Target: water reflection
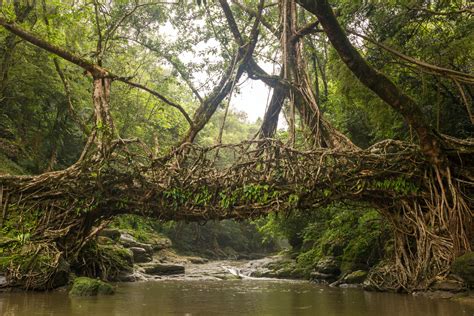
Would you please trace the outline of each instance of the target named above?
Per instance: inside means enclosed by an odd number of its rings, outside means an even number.
[[[238,281],[193,281],[176,280],[152,282],[120,284],[116,295],[103,297],[87,297],[71,298],[64,292],[40,293],[0,293],[0,314],[5,316],[42,315],[122,315],[126,316],[139,315],[273,315],[376,316],[417,316],[474,315],[474,309],[449,301],[433,300],[405,295],[366,292],[353,289],[343,289],[323,287],[304,282],[274,281],[254,281],[250,280]]]

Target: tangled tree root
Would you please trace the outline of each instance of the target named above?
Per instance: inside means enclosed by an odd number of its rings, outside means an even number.
[[[98,245],[96,241],[92,240],[85,245],[78,254],[76,262],[72,262],[73,269],[78,271],[78,274],[90,277],[97,278],[104,280],[114,281],[123,271],[132,272],[133,256],[128,249],[121,248],[115,245]]]
[[[379,287],[409,290],[426,286],[436,276],[446,274],[453,259],[471,248],[474,184],[474,143],[453,154],[451,167],[446,170],[433,169],[415,145],[391,140],[379,143],[365,150],[320,149],[303,151],[288,147],[276,140],[265,139],[232,145],[222,145],[206,148],[185,144],[166,157],[153,158],[141,143],[121,140],[114,143],[108,155],[87,154],[77,163],[66,170],[34,176],[0,176],[0,208],[4,209],[2,222],[9,233],[28,232],[32,249],[41,249],[53,263],[64,257],[69,263],[75,260],[83,247],[98,231],[103,220],[120,214],[131,213],[166,220],[191,220],[200,221],[229,218],[243,219],[256,217],[272,212],[288,212],[296,208],[311,211],[319,206],[342,200],[362,201],[374,205],[393,224],[396,244],[394,266],[387,270],[382,279],[372,278]],[[54,263],[46,270],[13,262],[8,271],[9,282],[27,288],[51,288],[56,270]],[[32,218],[28,225],[20,220],[8,221],[12,218]],[[38,245],[50,245],[46,249]]]

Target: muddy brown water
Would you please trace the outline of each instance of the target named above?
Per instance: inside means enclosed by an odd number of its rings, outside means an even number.
[[[398,294],[366,292],[356,289],[331,288],[301,281],[220,280],[193,280],[177,279],[117,284],[117,293],[112,296],[86,297],[69,297],[67,292],[31,293],[0,293],[0,315],[8,316],[59,315],[92,315],[96,316],[115,315],[131,316],[142,315],[282,315],[341,316],[456,316],[474,316],[474,307],[460,304],[452,301],[431,299]]]

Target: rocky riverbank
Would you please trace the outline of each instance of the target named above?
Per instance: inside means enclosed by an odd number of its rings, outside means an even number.
[[[170,239],[158,235],[148,236],[146,242],[139,241],[129,233],[113,229],[105,229],[99,234],[98,241],[104,246],[113,246],[118,251],[128,256],[127,261],[130,266],[116,277],[112,281],[135,281],[167,278],[206,279],[257,278],[306,279],[316,283],[337,287],[357,287],[369,290],[377,290],[365,281],[371,272],[370,269],[363,270],[343,271],[343,265],[337,257],[327,256],[320,259],[310,270],[301,268],[296,261],[289,256],[281,255],[256,260],[232,261],[209,261],[200,257],[179,255],[172,248],[172,243]],[[427,290],[413,293],[436,298],[454,298],[466,295],[473,285],[472,274],[474,263],[474,257],[471,252],[457,259],[453,267],[452,273],[442,279],[434,280]]]
[[[99,253],[114,260],[117,273],[111,273],[104,279],[115,282],[132,282],[164,279],[209,280],[248,279],[296,279],[305,280],[334,287],[351,287],[369,290],[376,290],[366,282],[371,269],[348,271],[343,271],[343,265],[337,257],[328,256],[320,258],[310,269],[304,269],[289,255],[277,255],[255,260],[210,260],[201,257],[181,255],[176,252],[170,239],[158,234],[150,234],[141,238],[134,236],[132,232],[116,229],[104,229],[99,234],[96,241]],[[455,299],[461,302],[474,305],[474,299],[471,291],[473,287],[474,257],[473,253],[469,253],[457,259],[453,266],[452,272],[444,278],[435,280],[430,285],[428,290],[414,292],[413,295],[424,296],[437,299]],[[83,280],[80,278],[70,277],[69,280]]]
[[[359,288],[372,291],[379,289],[373,287],[367,280],[369,274],[374,271],[368,270],[341,271],[341,263],[334,257],[324,257],[319,260],[309,274],[307,270],[300,269],[296,261],[283,256],[277,256],[270,258],[250,262],[246,264],[254,269],[247,275],[251,276],[277,278],[306,279],[319,284],[325,284],[332,287],[350,288]],[[466,303],[474,305],[474,296],[472,291],[474,287],[473,279],[474,273],[474,257],[472,252],[458,258],[453,265],[453,269],[446,277],[437,279],[431,282],[427,289],[413,292],[412,294],[416,296],[423,296],[435,299],[454,299]]]
[[[196,257],[177,255],[172,248],[172,243],[170,239],[166,237],[158,235],[150,235],[146,236],[145,241],[141,241],[136,238],[127,232],[114,229],[104,229],[99,234],[98,239],[99,247],[110,247],[123,258],[126,264],[120,272],[108,280],[112,281],[125,282],[141,281],[160,278],[164,276],[185,274],[185,264],[192,263],[206,263],[207,259]]]

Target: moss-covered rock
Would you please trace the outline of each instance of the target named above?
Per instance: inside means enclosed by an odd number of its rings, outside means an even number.
[[[145,249],[147,252],[151,254],[153,252],[153,248],[148,244],[143,243],[136,240],[135,237],[130,234],[126,233],[122,233],[120,237],[119,242],[122,246],[126,248],[137,247]]]
[[[111,245],[116,244],[114,243],[116,242],[111,239],[107,237],[103,236],[97,236],[97,243],[100,245]]]
[[[100,246],[100,248],[109,260],[114,263],[114,265],[118,271],[128,271],[132,270],[133,264],[134,263],[133,256],[133,252],[129,249],[124,248],[118,245],[107,245],[103,246]]]
[[[321,273],[322,272],[313,271],[315,272],[311,272],[309,279],[313,282],[325,284],[331,283],[335,281],[336,281],[337,277],[331,274]]]
[[[144,248],[138,247],[130,247],[129,249],[133,254],[133,259],[134,263],[143,263],[152,261],[152,257],[151,253],[147,252]]]
[[[321,248],[321,254],[324,256],[330,256],[337,257],[343,255],[344,251],[345,243],[345,241],[340,239],[329,239],[323,241],[320,246]]]
[[[456,258],[452,266],[452,272],[459,276],[466,282],[469,287],[474,287],[474,252],[469,252],[457,258]]]
[[[87,296],[106,295],[110,295],[115,293],[114,288],[109,284],[99,280],[85,277],[79,277],[74,280],[73,285],[68,295],[75,296]]]
[[[157,234],[155,235],[151,235],[149,236],[147,241],[152,247],[154,251],[158,251],[164,249],[171,248],[172,246],[172,241],[168,238]]]

